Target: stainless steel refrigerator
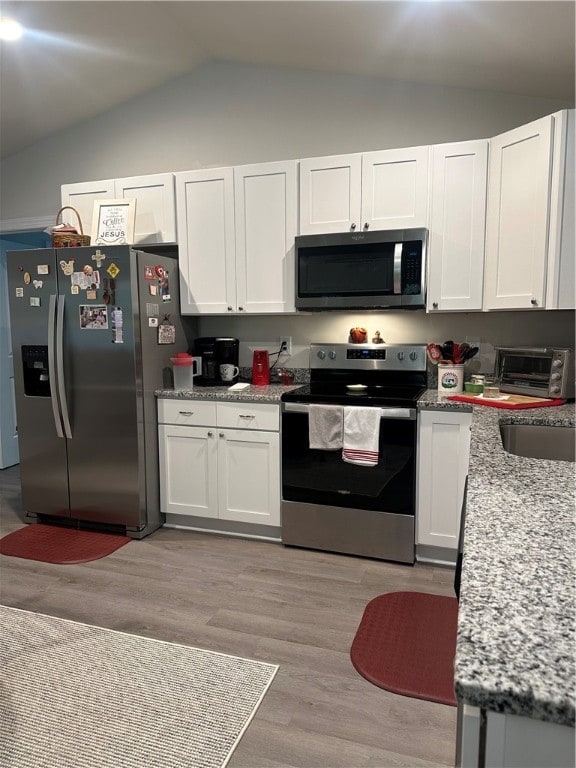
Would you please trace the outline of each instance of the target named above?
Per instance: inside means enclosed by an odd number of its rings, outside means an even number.
[[[189,348],[179,313],[179,282],[176,258],[141,252],[126,246],[17,250],[7,254],[8,279],[23,506],[29,516],[48,522],[75,521],[78,527],[105,527],[140,539],[164,523],[159,507],[156,390],[166,386],[171,371],[170,356]]]

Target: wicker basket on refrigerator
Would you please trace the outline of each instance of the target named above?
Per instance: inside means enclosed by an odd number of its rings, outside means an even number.
[[[86,246],[90,245],[90,236],[84,234],[82,222],[79,214],[77,210],[71,206],[63,206],[58,212],[56,216],[56,227],[61,223],[61,215],[64,210],[72,210],[76,215],[79,225],[80,233],[63,230],[57,230],[52,232],[51,237],[51,246],[57,248]]]

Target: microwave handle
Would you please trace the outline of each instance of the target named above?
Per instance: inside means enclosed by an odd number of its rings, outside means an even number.
[[[394,251],[394,265],[393,269],[394,291],[394,295],[400,295],[402,291],[401,278],[402,255],[403,243],[400,242],[395,244]]]

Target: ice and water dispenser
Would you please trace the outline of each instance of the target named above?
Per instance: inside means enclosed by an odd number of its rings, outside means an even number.
[[[24,393],[26,396],[45,397],[50,397],[51,393],[50,388],[50,380],[48,360],[48,347],[36,345],[34,346],[25,345],[21,347],[22,357]]]

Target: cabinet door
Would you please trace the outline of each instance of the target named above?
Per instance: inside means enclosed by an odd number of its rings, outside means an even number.
[[[414,227],[428,227],[428,184],[429,146],[387,150],[367,153],[362,156],[362,229],[400,229]]]
[[[91,236],[94,201],[98,199],[115,199],[115,183],[114,179],[67,184],[61,185],[61,196],[62,206],[71,206],[77,210],[82,222],[84,234]],[[72,211],[64,211],[63,216],[65,221],[75,225],[76,219]]]
[[[361,196],[361,154],[352,154],[314,158],[300,159],[300,234],[318,234],[347,231],[360,228]]]
[[[185,427],[161,424],[158,429],[159,437],[160,487],[161,511],[165,513],[211,517],[218,517],[217,462],[218,447],[214,430],[197,427]]]
[[[417,497],[416,544],[457,550],[461,512],[466,475],[468,471],[472,414],[430,410],[419,413],[418,445]]]
[[[124,178],[115,180],[115,198],[136,198],[136,207],[134,244],[159,243],[174,243],[176,239],[176,225],[174,179],[173,174],[167,173]]]
[[[186,314],[223,314],[236,310],[235,291],[236,280],[235,263],[233,171],[230,167],[179,173],[175,174],[181,298],[181,313]]]
[[[428,255],[429,277],[427,297],[429,310],[482,310],[488,150],[488,142],[484,140],[434,146],[432,152],[432,167],[430,231]]]
[[[294,240],[297,230],[297,161],[287,161],[239,167],[234,169],[237,295],[238,311],[254,313],[278,313],[295,311],[294,298],[295,269],[294,264]]]
[[[549,116],[490,139],[490,153],[486,234],[485,309],[526,309],[543,307],[545,298],[545,280],[547,261],[549,200],[552,163],[552,138],[553,118]]]
[[[279,434],[275,432],[262,432],[255,430],[219,430],[218,447],[218,468],[219,518],[244,522],[276,526],[280,526],[280,479]]]

